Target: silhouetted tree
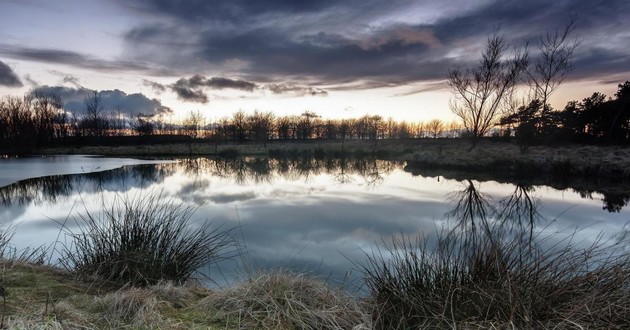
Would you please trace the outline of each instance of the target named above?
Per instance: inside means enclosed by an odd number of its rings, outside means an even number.
[[[479,140],[495,125],[504,111],[504,103],[511,95],[528,63],[527,53],[517,52],[510,58],[506,60],[506,56],[509,48],[503,37],[496,32],[488,41],[478,66],[464,71],[457,69],[450,70],[448,84],[456,98],[451,103],[451,109],[455,115],[459,117],[467,134],[471,139],[474,147]]]
[[[426,124],[427,128],[427,129],[434,139],[441,135],[444,130],[444,124],[441,120],[437,119],[433,119]]]
[[[153,122],[152,121],[150,116],[146,116],[139,113],[136,117],[133,127],[137,134],[142,135],[150,135],[154,134],[155,127]]]

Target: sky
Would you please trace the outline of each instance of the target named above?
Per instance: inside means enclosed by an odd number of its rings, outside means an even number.
[[[0,0],[0,96],[55,92],[61,95],[68,110],[83,111],[83,99],[87,90],[102,91],[107,111],[181,118],[193,111],[199,111],[210,122],[239,111],[272,111],[278,115],[298,115],[308,110],[327,118],[347,118],[371,114],[399,120],[424,121],[436,118],[448,121],[455,119],[449,108],[452,95],[446,83],[449,69],[472,67],[477,63],[487,40],[497,30],[516,49],[529,45],[530,58],[537,58],[536,44],[542,34],[562,29],[572,18],[576,25],[572,35],[580,43],[575,52],[573,69],[551,99],[553,107],[562,108],[569,100],[580,100],[597,91],[613,97],[618,84],[630,79],[630,4],[628,0],[481,0],[477,1],[403,0],[234,0],[228,1],[186,0]]]

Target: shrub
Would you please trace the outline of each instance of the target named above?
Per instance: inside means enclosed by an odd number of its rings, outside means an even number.
[[[98,215],[87,212],[79,217],[79,232],[75,233],[66,228],[66,232],[73,238],[72,244],[62,250],[61,265],[81,275],[94,276],[116,283],[137,286],[153,285],[161,281],[171,281],[180,284],[190,279],[200,267],[233,256],[235,243],[230,230],[211,229],[208,222],[194,229],[190,219],[195,209],[165,198],[160,194],[151,193],[144,197],[131,198],[117,197],[109,208],[105,207]]]
[[[549,249],[542,248],[539,243],[495,232],[485,235],[461,233],[441,235],[434,247],[420,241],[402,238],[396,239],[382,251],[368,255],[368,261],[361,266],[372,305],[372,320],[376,329],[441,328],[461,326],[467,327],[524,328],[569,327],[630,328],[630,258],[597,244],[583,249],[573,248],[566,242]]]

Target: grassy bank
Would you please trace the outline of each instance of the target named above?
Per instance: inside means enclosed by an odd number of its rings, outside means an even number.
[[[325,282],[302,275],[277,272],[256,276],[225,290],[211,290],[195,284],[177,285],[167,282],[140,288],[136,287],[105,285],[97,279],[80,279],[73,273],[52,267],[12,261],[2,260],[0,264],[2,271],[2,286],[6,301],[0,305],[3,327],[11,329],[265,329],[351,329],[355,326],[362,324],[364,315],[356,300],[341,291],[328,286]]]
[[[391,140],[367,141],[354,140],[342,142],[338,141],[297,141],[285,142],[271,141],[264,143],[229,143],[215,145],[211,143],[168,144],[145,146],[96,146],[53,148],[36,151],[42,154],[89,154],[111,156],[153,157],[160,156],[207,156],[211,155],[228,156],[278,156],[309,153],[320,156],[359,155],[374,155],[382,159],[408,161],[410,168],[421,168],[436,167],[481,172],[503,172],[513,174],[533,173],[560,174],[566,176],[592,176],[630,179],[630,148],[610,146],[591,146],[573,145],[551,146],[532,146],[524,154],[516,144],[491,140],[481,141],[477,147],[471,150],[468,141],[459,139],[420,139],[416,140]]]
[[[0,306],[3,327],[13,329],[326,329],[439,329],[452,328],[481,329],[489,328],[550,329],[576,329],[593,328],[624,329],[630,326],[630,262],[627,257],[612,257],[606,250],[565,248],[550,253],[516,240],[496,242],[481,239],[473,249],[469,242],[442,240],[437,249],[424,243],[415,243],[402,239],[384,248],[387,253],[373,254],[367,264],[358,265],[363,268],[368,294],[361,297],[352,295],[317,278],[279,271],[251,274],[243,281],[228,288],[211,290],[190,282],[178,286],[169,281],[142,287],[107,284],[97,277],[80,277],[75,273],[48,266],[9,260],[0,261],[4,301]],[[393,258],[383,257],[391,252]]]

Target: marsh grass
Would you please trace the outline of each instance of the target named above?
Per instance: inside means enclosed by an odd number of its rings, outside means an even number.
[[[304,274],[299,274],[282,271],[276,271],[256,275],[237,285],[212,294],[200,301],[197,308],[203,310],[218,309],[217,317],[225,320],[226,324],[243,329],[351,329],[361,326],[365,322],[364,314],[357,300],[341,289],[336,289],[320,279],[310,277]]]
[[[434,246],[420,239],[398,238],[381,250],[368,256],[368,261],[361,266],[369,293],[372,321],[376,329],[442,328],[471,327],[547,328],[564,327],[630,328],[630,258],[598,243],[584,248],[575,248],[570,239],[556,244],[551,248],[539,237],[532,240],[493,231],[482,234],[467,232],[442,234]]]
[[[212,228],[210,223],[196,224],[190,220],[196,208],[177,203],[172,199],[165,198],[161,193],[150,193],[143,197],[117,197],[110,206],[103,206],[102,212],[95,214],[87,211],[78,218],[79,229],[76,233],[67,227],[63,228],[73,241],[62,249],[60,263],[66,269],[83,276],[95,276],[103,280],[121,285],[142,286],[152,285],[162,281],[171,281],[178,284],[185,283],[193,277],[199,268],[234,256],[236,242],[230,229]]]

